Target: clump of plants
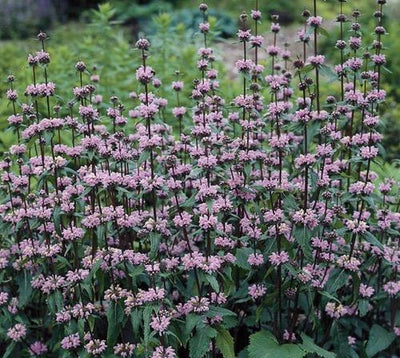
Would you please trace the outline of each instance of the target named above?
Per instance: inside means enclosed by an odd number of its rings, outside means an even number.
[[[336,45],[341,61],[333,67],[338,91],[322,99],[321,91],[328,62],[318,47],[324,21],[318,14],[317,1],[312,1],[312,10],[303,10],[304,24],[297,34],[303,51],[293,56],[287,45],[278,43],[279,19],[275,14],[271,22],[272,44],[266,45],[258,30],[262,17],[257,0],[251,14],[242,14],[237,36],[244,55],[235,65],[241,76],[242,91],[230,99],[220,90],[214,52],[211,46],[207,4],[198,6],[203,18],[198,30],[203,42],[194,70],[197,80],[184,84],[180,70],[172,83],[163,83],[163,74],[153,68],[151,43],[143,36],[135,44],[141,63],[135,74],[140,91],[130,92],[130,101],[123,104],[118,96],[110,97],[108,106],[96,87],[102,79],[81,60],[75,65],[78,81],[72,91],[74,98],[65,109],[56,104],[57,86],[48,74],[52,56],[47,52],[47,34],[39,33],[40,51],[27,57],[33,79],[22,94],[15,91],[15,78],[10,74],[7,95],[13,113],[7,118],[16,138],[1,162],[0,345],[1,356],[198,358],[207,357],[372,357],[399,354],[400,318],[397,310],[400,287],[398,272],[400,264],[399,235],[400,222],[398,184],[390,178],[379,178],[370,168],[381,150],[380,107],[386,95],[381,86],[381,69],[385,64],[383,15],[385,0],[377,0],[373,43],[363,43],[359,10],[349,12],[339,0],[338,24],[341,33]],[[191,88],[191,106],[184,106],[184,89]],[[175,94],[172,101],[159,96],[163,87]],[[269,62],[261,64],[260,51],[268,52]]]

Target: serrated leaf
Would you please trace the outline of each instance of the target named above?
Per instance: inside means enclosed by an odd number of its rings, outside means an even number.
[[[293,344],[286,344],[280,345],[274,336],[268,331],[260,331],[250,336],[250,343],[248,347],[249,357],[250,358],[303,358],[307,353],[297,345]]]
[[[337,354],[328,351],[316,345],[312,339],[303,333],[301,333],[301,337],[303,341],[303,343],[299,345],[302,349],[308,353],[314,353],[323,358],[335,358]]]
[[[236,313],[228,309],[221,307],[215,306],[211,306],[206,314],[207,317],[214,317],[218,315],[224,317],[228,316],[232,316],[236,317],[237,315]]]
[[[185,319],[186,324],[185,329],[185,333],[189,335],[198,324],[202,322],[202,320],[201,316],[194,314],[191,313],[186,316],[186,321]]]
[[[298,242],[307,258],[312,258],[312,254],[310,242],[311,236],[311,231],[304,226],[302,227],[300,226],[295,228],[294,233],[293,235],[296,241]]]
[[[210,345],[211,338],[202,331],[197,331],[195,335],[190,339],[189,344],[189,348],[190,358],[203,358],[206,354],[209,348],[209,343]]]
[[[124,314],[122,307],[118,304],[114,302],[111,302],[109,308],[108,306],[107,315],[107,321],[108,325],[107,332],[107,343],[111,346],[113,346],[116,342],[120,331],[119,327],[121,322],[122,322]]]
[[[386,349],[391,345],[395,338],[395,334],[393,332],[389,332],[382,327],[376,324],[374,324],[371,329],[368,342],[366,348],[366,352],[368,356],[372,358],[376,354]]]
[[[217,329],[218,333],[216,339],[216,346],[221,352],[223,356],[223,358],[235,358],[234,345],[233,337],[231,336],[230,332],[223,327],[220,327]]]

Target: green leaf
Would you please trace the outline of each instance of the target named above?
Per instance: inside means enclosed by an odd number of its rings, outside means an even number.
[[[61,228],[61,208],[58,206],[57,205],[54,209],[53,214],[54,227],[58,235],[59,233],[60,237],[62,235]]]
[[[240,352],[239,351],[238,358],[249,358],[248,350],[246,348],[244,349]]]
[[[340,304],[341,303],[340,300],[332,295],[325,291],[318,291],[321,295],[326,297],[330,299],[331,300],[333,300]]]
[[[321,357],[326,358],[335,358],[337,354],[328,351],[316,345],[312,339],[303,333],[301,333],[301,337],[303,341],[303,343],[299,345],[302,349],[308,353],[314,353]]]
[[[56,290],[54,293],[54,302],[58,311],[60,311],[62,310],[64,306],[64,302],[63,297],[60,291]]]
[[[186,316],[186,320],[185,333],[189,335],[194,329],[197,326],[202,322],[202,320],[201,316],[194,314],[191,313]]]
[[[307,228],[304,226],[297,226],[294,231],[293,235],[296,241],[298,242],[307,258],[312,258],[311,243],[310,245],[311,237],[311,231]]]
[[[158,233],[151,232],[150,235],[151,250],[150,251],[150,257],[155,258],[157,254],[160,242],[161,237],[162,236]]]
[[[186,200],[181,204],[180,205],[181,207],[186,208],[192,208],[196,201],[196,196],[194,193],[191,197]]]
[[[215,306],[211,306],[206,314],[207,317],[214,317],[217,315],[219,315],[223,317],[229,316],[233,316],[236,317],[237,315],[236,313],[228,309],[221,307]]]
[[[114,302],[111,302],[107,312],[107,320],[108,324],[107,335],[107,343],[111,346],[112,346],[116,343],[120,330],[120,324],[123,320],[124,314],[123,310],[121,306]]]
[[[352,301],[354,304],[357,300],[359,295],[359,290],[361,282],[361,281],[357,273],[353,272],[351,274],[353,282],[353,294]]]
[[[360,317],[363,317],[368,313],[369,309],[369,301],[365,299],[362,299],[358,301],[358,308],[360,315]]]
[[[320,26],[317,29],[318,34],[328,37],[329,37],[329,32],[324,28]]]
[[[365,236],[366,240],[373,245],[383,250],[384,248],[382,244],[374,235],[367,231],[364,234],[363,232],[363,236]]]
[[[139,158],[138,162],[138,166],[139,166],[149,159],[150,157],[150,152],[146,150],[142,152]]]
[[[382,351],[389,347],[395,338],[395,333],[386,331],[383,327],[378,325],[374,324],[371,329],[368,342],[366,348],[366,352],[369,357],[373,357],[377,353]]]
[[[236,250],[236,260],[235,265],[241,268],[246,269],[250,269],[251,267],[249,263],[248,262],[248,255],[254,251],[250,248],[241,248]]]
[[[248,347],[249,358],[302,358],[306,355],[306,352],[297,345],[293,344],[286,344],[280,345],[274,336],[268,331],[260,331],[250,336],[250,343]]]
[[[216,339],[216,346],[221,352],[223,356],[223,358],[235,358],[234,347],[233,337],[231,336],[230,332],[223,327],[220,327],[217,329],[218,333]]]
[[[147,345],[149,341],[150,335],[150,324],[152,312],[153,308],[150,306],[146,306],[143,312],[143,316],[144,334],[144,343]]]
[[[7,347],[6,351],[4,353],[3,358],[7,358],[10,357],[14,350],[14,347],[15,349],[17,343],[13,341],[13,342],[10,343]]]
[[[219,285],[218,281],[216,277],[211,275],[206,275],[206,279],[211,286],[214,291],[219,292]]]
[[[327,287],[328,288],[330,293],[332,294],[336,293],[336,291],[346,285],[348,281],[347,279],[349,275],[348,273],[347,273],[343,270],[336,270],[330,275],[330,279],[328,284]]]
[[[130,316],[131,318],[132,329],[135,335],[136,335],[139,333],[140,325],[142,318],[142,311],[137,309],[133,310],[135,311],[132,311]]]
[[[203,331],[198,330],[195,335],[191,338],[189,344],[189,348],[190,358],[203,358],[206,354],[209,348],[209,346],[211,339],[207,334]]]
[[[31,282],[32,276],[24,270],[24,273],[18,276],[17,280],[18,284],[18,290],[19,296],[18,298],[20,307],[24,307],[25,305],[29,300],[32,293],[32,289]]]

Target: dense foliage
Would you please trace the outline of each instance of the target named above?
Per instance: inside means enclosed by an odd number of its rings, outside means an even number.
[[[237,39],[244,56],[234,64],[240,78],[239,94],[220,86],[217,60],[211,45],[215,20],[208,17],[208,5],[200,4],[201,19],[197,36],[201,41],[196,68],[182,67],[168,33],[152,42],[142,36],[136,43],[134,52],[124,51],[126,66],[112,67],[112,72],[127,86],[126,93],[113,93],[103,75],[80,59],[75,64],[75,82],[68,101],[58,97],[58,83],[52,83],[51,70],[56,65],[47,50],[49,37],[41,31],[38,36],[40,50],[27,56],[32,82],[18,92],[18,78],[8,76],[9,125],[14,141],[0,163],[2,183],[0,269],[0,352],[2,356],[85,357],[225,357],[257,358],[278,357],[387,357],[399,353],[400,319],[398,312],[400,249],[399,183],[390,178],[379,178],[372,168],[383,150],[380,113],[387,94],[380,83],[386,62],[382,42],[386,32],[383,22],[384,0],[377,0],[372,38],[364,40],[359,11],[348,13],[343,0],[339,2],[337,51],[338,64],[331,70],[319,46],[320,35],[326,31],[315,0],[312,11],[303,10],[304,23],[298,33],[302,51],[296,55],[278,41],[279,16],[272,16],[270,44],[258,33],[262,15],[257,6],[249,15],[242,14]],[[104,6],[91,33],[106,45],[111,8]],[[171,25],[170,17],[160,15],[157,25],[166,29]],[[131,66],[136,70],[136,92],[130,84]],[[188,43],[185,32],[174,26],[177,36]],[[57,75],[68,77],[70,69],[64,66]],[[107,50],[101,49],[99,67],[107,57]],[[265,49],[269,60],[262,64],[259,59]],[[189,64],[195,53],[190,45],[187,54]],[[127,43],[115,37],[117,47]],[[333,91],[325,98],[326,87]]]

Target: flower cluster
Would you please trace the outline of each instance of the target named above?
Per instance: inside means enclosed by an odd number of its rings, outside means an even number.
[[[207,4],[199,5],[203,19],[199,26],[200,47],[192,83],[182,83],[178,69],[176,81],[163,86],[156,69],[149,66],[151,42],[141,37],[135,45],[142,62],[136,73],[137,87],[128,106],[114,96],[107,107],[97,89],[98,76],[87,76],[85,63],[79,61],[75,67],[80,81],[73,90],[74,100],[61,110],[55,101],[56,86],[47,80],[50,56],[45,50],[46,34],[38,34],[43,50],[28,58],[35,82],[26,86],[25,97],[19,95],[12,80],[7,95],[13,111],[8,120],[16,140],[0,163],[1,176],[0,313],[0,340],[21,356],[104,356],[170,358],[212,356],[245,349],[250,340],[250,352],[260,329],[274,335],[277,341],[298,349],[308,341],[307,352],[320,354],[324,349],[339,352],[340,356],[366,356],[364,342],[373,330],[387,333],[385,350],[400,334],[400,320],[396,313],[400,291],[400,221],[398,183],[389,178],[378,178],[372,166],[380,153],[380,115],[386,92],[380,86],[381,69],[386,62],[383,52],[382,0],[378,0],[374,44],[362,43],[358,11],[352,13],[348,40],[344,37],[345,15],[339,14],[341,34],[336,46],[342,60],[335,68],[337,81],[326,101],[322,98],[323,70],[330,60],[318,52],[318,36],[325,21],[316,12],[304,11],[305,22],[297,38],[305,45],[302,53],[293,57],[287,45],[279,46],[279,16],[272,16],[271,34],[272,44],[266,46],[257,26],[263,15],[257,6],[249,17],[242,13],[238,37],[244,56],[235,63],[244,88],[231,99],[221,93],[214,51],[209,45],[210,26]],[[166,100],[165,91],[172,91],[175,101]],[[190,97],[191,107],[183,105],[182,97]],[[44,83],[35,83],[43,73]],[[398,352],[394,342],[391,353]]]

